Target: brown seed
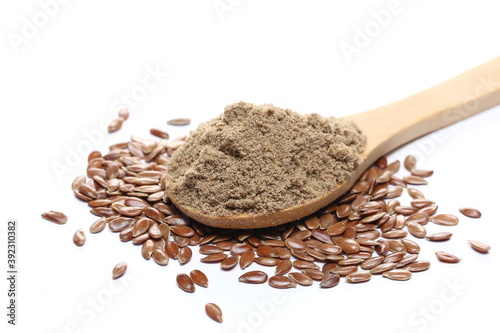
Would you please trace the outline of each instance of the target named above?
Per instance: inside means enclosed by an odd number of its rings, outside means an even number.
[[[468,240],[468,241],[472,248],[478,252],[483,253],[488,253],[491,248],[490,246],[479,241],[475,240]]]
[[[430,266],[430,262],[428,261],[414,261],[403,268],[411,272],[419,272],[427,270]]]
[[[110,122],[107,129],[108,133],[112,133],[118,131],[122,126],[124,119],[121,117],[117,117]]]
[[[342,252],[342,248],[340,246],[331,244],[323,243],[316,247],[316,250],[327,255],[330,254],[339,254]],[[359,244],[359,240],[358,238],[358,242]]]
[[[378,256],[365,260],[360,266],[361,268],[366,270],[370,270],[375,267],[382,263],[384,261],[384,257],[382,256]]]
[[[397,239],[406,237],[408,233],[404,230],[393,230],[383,233],[382,234],[383,237],[390,239]]]
[[[461,259],[451,254],[442,251],[439,251],[435,252],[436,255],[439,260],[446,263],[457,263],[461,261]]]
[[[194,235],[194,231],[191,227],[183,225],[171,225],[170,228],[172,232],[180,236],[185,237],[190,237]]]
[[[254,260],[254,262],[264,266],[277,266],[280,262],[281,261],[279,258],[267,257],[255,257]]]
[[[337,222],[328,227],[326,231],[328,235],[332,236],[336,236],[340,235],[344,232],[347,227],[347,222]]]
[[[131,226],[127,228],[126,228],[120,232],[119,237],[121,241],[126,242],[131,241],[133,238],[133,234],[132,236],[133,231],[133,227]]]
[[[141,255],[146,259],[150,259],[155,249],[155,243],[153,240],[149,239],[143,243],[141,250]]]
[[[399,281],[405,281],[410,279],[412,275],[411,271],[403,269],[397,269],[389,271],[383,273],[382,276],[392,280]]]
[[[320,224],[319,220],[316,216],[312,216],[308,218],[307,218],[304,222],[307,228],[310,229],[310,230],[319,228]]]
[[[111,218],[108,223],[108,226],[111,231],[116,232],[120,232],[130,226],[133,220],[133,218],[122,217],[118,217],[116,218]]]
[[[462,208],[460,208],[459,211],[464,215],[471,218],[478,218],[482,215],[480,211],[474,208],[466,207]]]
[[[430,218],[430,220],[436,224],[441,225],[448,226],[452,226],[457,225],[459,221],[457,217],[455,215],[449,214],[440,214]]]
[[[431,235],[426,236],[426,239],[430,241],[445,241],[450,239],[452,235],[452,233],[448,232],[438,232],[440,233],[435,233]]]
[[[90,233],[94,233],[93,234],[101,232],[105,227],[107,223],[107,221],[105,217],[101,217],[92,224],[89,229]]]
[[[129,110],[127,108],[123,108],[118,111],[118,113],[119,117],[123,118],[124,121],[128,119],[129,117]]]
[[[286,247],[292,250],[298,250],[302,251],[305,250],[306,246],[306,245],[302,240],[294,238],[288,238],[284,240]]]
[[[434,204],[433,204],[426,207],[422,208],[418,210],[418,213],[424,213],[430,216],[434,215],[436,212],[438,208],[438,206]]]
[[[192,280],[195,284],[200,286],[203,287],[208,287],[208,279],[204,273],[202,271],[198,270],[193,270],[190,272],[190,276]]]
[[[174,118],[176,119],[171,119],[167,121],[167,124],[172,125],[181,126],[190,124],[191,120],[188,118]]]
[[[178,245],[173,241],[169,241],[171,240],[167,241],[166,240],[165,250],[166,254],[172,259],[177,259],[179,254],[180,249]]]
[[[224,253],[215,253],[217,254],[212,254],[208,255],[205,257],[200,259],[201,262],[206,263],[219,263],[221,262],[228,257],[228,255]]]
[[[353,239],[340,237],[340,238],[335,239],[335,243],[342,248],[342,250],[346,252],[347,253],[356,253],[360,251],[360,245],[354,240]]]
[[[385,256],[384,262],[395,263],[399,262],[405,255],[405,252],[394,252]]]
[[[225,270],[227,270],[231,269],[237,265],[239,257],[237,256],[229,256],[221,262],[221,268]]]
[[[303,273],[295,272],[287,274],[289,277],[298,284],[305,286],[309,286],[313,284],[313,279],[309,276]]]
[[[418,190],[414,188],[407,188],[408,194],[414,199],[425,199],[425,197],[423,193]]]
[[[411,174],[414,176],[421,177],[423,178],[432,176],[434,172],[433,170],[419,170],[415,169],[411,171]]]
[[[222,312],[220,308],[216,304],[212,303],[207,303],[205,306],[205,310],[207,315],[213,320],[217,322],[222,323],[223,321]]]
[[[240,261],[239,263],[241,268],[243,269],[249,266],[253,261],[255,257],[255,253],[252,251],[247,251],[243,253],[242,253],[240,257]]]
[[[181,273],[177,275],[176,280],[179,287],[181,289],[186,292],[193,293],[195,290],[195,286],[192,279],[186,274],[185,273]]]
[[[331,288],[337,286],[340,281],[340,275],[335,273],[329,273],[321,280],[320,285],[321,288]]]
[[[282,289],[294,288],[298,285],[295,281],[288,277],[283,275],[276,275],[271,277],[268,281],[270,286],[271,286],[275,288]]]
[[[292,267],[292,262],[289,260],[283,260],[277,265],[275,271],[275,275],[283,275],[289,273]]]
[[[256,251],[259,256],[266,257],[279,257],[279,255],[275,248],[271,246],[267,245],[262,245],[258,247]]]
[[[357,271],[359,267],[355,266],[339,266],[334,268],[330,271],[332,273],[336,273],[341,276],[346,276]]]
[[[160,138],[167,139],[169,138],[169,134],[167,132],[157,128],[151,128],[149,133],[155,136]]]
[[[424,185],[428,184],[427,180],[421,177],[413,175],[409,175],[411,176],[407,176],[403,177],[403,179],[406,183],[414,185]]]
[[[154,239],[158,239],[162,238],[162,233],[157,223],[151,223],[153,224],[149,227],[148,232],[149,236]]]
[[[430,218],[429,217],[427,214],[419,212],[416,213],[411,215],[406,219],[407,224],[408,223],[411,222],[417,223],[421,225],[426,225],[429,221]]]
[[[412,240],[406,239],[402,239],[401,241],[404,245],[406,249],[407,252],[414,254],[418,254],[420,251],[420,247],[417,243]]]
[[[82,229],[78,229],[75,233],[73,237],[73,241],[75,245],[79,246],[83,246],[86,240],[86,237],[84,232]]]
[[[371,269],[370,268],[370,273],[373,274],[380,274],[384,272],[388,271],[395,268],[397,265],[397,263],[393,262],[385,262],[378,265]]]
[[[303,269],[302,272],[310,277],[314,280],[316,281],[320,281],[324,279],[326,275],[320,270],[318,269]]]
[[[416,254],[410,254],[408,255],[407,255],[402,259],[398,262],[396,268],[400,268],[404,267],[413,262],[418,258],[418,255]]]
[[[188,247],[187,246],[181,248],[178,255],[178,258],[177,258],[180,264],[182,265],[190,261],[192,257],[192,250]]]
[[[292,262],[293,266],[294,267],[298,269],[319,269],[319,266],[313,262],[301,260],[296,260]]]
[[[163,266],[167,265],[169,261],[169,257],[168,256],[163,249],[159,248],[155,248],[155,249],[152,255],[153,260],[159,265]]]
[[[49,221],[53,222],[57,224],[64,224],[66,223],[68,219],[66,215],[64,213],[56,211],[50,210],[52,211],[42,213],[41,215],[42,217],[43,218]]]
[[[424,238],[426,235],[426,231],[425,227],[418,223],[411,221],[413,222],[409,222],[407,226],[409,232],[414,236],[418,238]]]
[[[352,283],[360,283],[369,281],[371,278],[371,273],[367,271],[359,271],[361,272],[356,272],[349,274],[345,277],[347,282]]]
[[[404,162],[404,166],[407,170],[411,172],[414,168],[416,164],[417,161],[415,156],[411,155],[409,155],[405,158]]]
[[[115,279],[116,279],[124,275],[127,269],[127,264],[124,262],[119,262],[113,269],[112,274],[112,278]]]
[[[148,233],[141,235],[132,239],[132,243],[135,245],[140,245],[142,244],[149,239],[150,239]]]
[[[239,281],[244,283],[253,284],[260,284],[264,283],[268,280],[268,276],[265,272],[261,271],[252,271],[245,273],[239,277]]]

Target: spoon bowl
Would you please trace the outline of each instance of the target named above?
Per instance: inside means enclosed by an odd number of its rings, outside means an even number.
[[[209,214],[180,204],[172,194],[167,191],[168,197],[183,213],[197,221],[206,225],[222,228],[244,229],[269,227],[297,220],[307,216],[326,206],[349,190],[367,168],[371,166],[377,159],[404,144],[430,133],[500,104],[500,57],[499,57],[428,89],[393,103],[368,111],[352,115],[344,118],[353,121],[367,137],[367,143],[364,151],[361,156],[363,162],[353,171],[350,178],[331,191],[325,193],[307,202],[268,214],[256,215],[218,216]]]

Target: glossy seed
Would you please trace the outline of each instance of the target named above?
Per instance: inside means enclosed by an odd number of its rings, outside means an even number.
[[[450,232],[438,232],[440,233],[436,233],[426,236],[426,239],[430,241],[435,241],[437,242],[449,240],[452,236],[452,233]]]
[[[127,269],[127,264],[124,262],[119,262],[113,269],[112,274],[112,278],[115,279],[116,279],[124,275]]]
[[[415,156],[411,155],[407,155],[404,161],[404,166],[406,169],[407,170],[411,172],[414,168],[416,164],[417,161]]]
[[[101,232],[106,227],[107,221],[105,217],[101,217],[92,224],[89,229],[90,233],[94,234],[97,233]]]
[[[295,272],[287,274],[289,277],[298,284],[305,286],[309,286],[313,284],[313,279],[309,276],[303,273]]]
[[[397,269],[389,271],[382,273],[383,277],[393,280],[398,281],[404,281],[409,280],[412,276],[412,275],[411,271],[403,269]]]
[[[409,222],[407,226],[409,232],[414,236],[418,238],[424,238],[426,235],[426,231],[425,227],[418,223],[411,221],[413,222]]]
[[[177,284],[179,288],[186,292],[193,293],[195,290],[195,286],[193,281],[188,275],[184,273],[179,273],[176,278]]]
[[[347,253],[356,253],[360,251],[360,245],[354,240],[349,238],[345,238],[341,237],[342,238],[336,238],[335,243],[339,246]]]
[[[407,236],[407,231],[403,230],[393,230],[383,233],[382,234],[383,237],[390,239],[397,239],[402,238]]]
[[[472,248],[478,252],[483,253],[488,253],[491,248],[490,246],[479,241],[475,240],[468,240],[468,241]]]
[[[59,224],[65,224],[68,220],[67,216],[64,213],[51,210],[52,211],[42,213],[41,215],[42,217],[43,218],[54,223]]]
[[[349,274],[345,277],[346,281],[350,283],[360,283],[369,281],[371,278],[371,273],[367,271],[359,271],[361,272],[356,272]]]
[[[369,270],[377,266],[383,262],[384,261],[384,257],[382,256],[378,256],[366,260],[362,263],[361,264],[360,266],[362,269]]]
[[[482,215],[480,211],[474,208],[466,207],[464,207],[459,209],[459,211],[464,215],[471,218],[478,218]]]
[[[217,322],[222,323],[223,321],[222,312],[220,308],[216,304],[212,303],[207,303],[205,306],[205,310],[207,315],[213,320]]]
[[[405,247],[407,252],[414,254],[418,254],[420,251],[420,246],[415,241],[407,239],[402,239],[401,241]]]
[[[282,275],[275,275],[271,277],[270,277],[268,281],[270,286],[274,287],[275,288],[282,289],[295,288],[298,284],[290,278],[286,276]]]
[[[334,287],[339,284],[340,280],[340,275],[335,273],[329,273],[321,280],[320,285],[321,288],[330,288]]]
[[[224,253],[214,253],[216,254],[211,254],[206,256],[206,257],[201,258],[200,261],[204,263],[219,263],[221,262],[228,257],[228,255]]]
[[[167,265],[169,261],[169,257],[168,256],[163,249],[157,248],[156,247],[152,255],[153,260],[159,265],[163,266]]]
[[[221,262],[221,268],[225,270],[227,270],[231,269],[237,265],[238,263],[239,257],[237,256],[230,256],[228,257],[222,261]]]
[[[393,262],[384,262],[370,269],[370,273],[373,274],[380,274],[384,272],[388,271],[395,268],[397,265],[397,263]]]
[[[78,229],[75,233],[73,237],[73,241],[75,245],[79,246],[83,246],[85,244],[86,238],[84,231],[82,229]]]
[[[457,225],[459,221],[457,217],[455,215],[449,214],[441,214],[430,217],[432,218],[429,219],[436,224],[446,226],[452,226]]]
[[[275,271],[275,275],[283,275],[289,273],[292,267],[293,266],[291,261],[289,260],[283,260],[277,265]]]
[[[202,271],[198,270],[192,270],[189,275],[190,275],[191,279],[195,284],[200,286],[203,287],[208,287],[208,279],[207,277]]]
[[[244,283],[251,284],[260,284],[264,283],[268,280],[268,276],[265,272],[261,271],[252,271],[245,273],[239,277],[239,281]]]
[[[440,251],[435,252],[435,253],[437,257],[441,262],[450,263],[457,263],[461,261],[461,259],[451,254],[441,251]]]
[[[241,268],[244,269],[250,265],[253,261],[255,257],[255,253],[252,251],[247,251],[241,254],[239,263]]]
[[[406,183],[414,185],[423,185],[428,184],[427,180],[421,177],[413,175],[409,175],[411,176],[407,176],[403,177],[403,179]]]
[[[141,250],[141,255],[146,259],[150,259],[155,249],[155,243],[153,240],[149,239],[143,243]]]
[[[430,266],[430,263],[431,262],[423,260],[425,261],[415,261],[411,263],[403,268],[411,272],[419,272],[427,270]]]
[[[192,249],[187,246],[180,248],[180,250],[177,259],[181,265],[182,265],[190,261],[192,257]]]

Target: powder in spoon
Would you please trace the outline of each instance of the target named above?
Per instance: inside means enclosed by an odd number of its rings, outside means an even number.
[[[221,115],[200,125],[173,155],[167,168],[167,191],[176,197],[177,203],[207,213],[219,216],[234,216],[242,214],[266,214],[304,203],[332,189],[350,177],[351,173],[361,162],[360,154],[364,149],[366,138],[354,124],[340,118],[324,118],[316,113],[302,115],[287,109],[283,109],[270,105],[257,105],[241,102],[227,106]]]

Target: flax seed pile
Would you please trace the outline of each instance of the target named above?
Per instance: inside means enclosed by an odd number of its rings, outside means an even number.
[[[163,178],[166,170],[182,169],[192,165],[196,174],[178,180],[179,191],[185,186],[196,187],[195,180],[202,177],[203,163],[208,163],[212,155],[217,153],[214,147],[225,150],[228,158],[242,158],[250,148],[233,142],[240,135],[246,139],[241,130],[233,136],[224,137],[208,133],[208,128],[229,126],[250,105],[241,103],[228,107],[221,117],[204,125],[204,129],[193,138],[180,137],[169,141],[167,132],[157,129],[151,130],[160,140],[132,136],[130,141],[112,145],[106,154],[96,151],[89,153],[87,172],[73,181],[72,188],[76,197],[88,204],[91,212],[99,218],[88,227],[90,233],[102,232],[106,228],[118,235],[121,241],[140,246],[142,257],[163,266],[176,259],[181,265],[191,261],[193,249],[203,255],[202,263],[217,264],[225,271],[237,270],[238,281],[249,284],[266,283],[275,288],[317,285],[323,289],[337,286],[343,277],[349,283],[367,282],[378,274],[391,280],[404,281],[410,279],[413,273],[427,270],[431,264],[430,258],[419,259],[420,246],[426,243],[440,241],[444,248],[452,236],[448,228],[459,223],[458,217],[448,213],[438,213],[438,205],[415,187],[424,186],[433,172],[416,168],[416,158],[407,156],[403,164],[407,174],[401,178],[396,176],[402,164],[398,161],[390,162],[383,156],[364,173],[349,191],[326,207],[303,219],[270,228],[237,230],[215,228],[203,225],[181,214],[165,195]],[[201,270],[193,270],[188,274],[178,274],[177,285],[186,292],[195,292],[196,286],[207,287],[209,279]],[[307,121],[324,130],[325,134],[354,133],[341,125],[329,126],[312,115]],[[46,219],[59,224],[65,224],[68,218],[61,212],[50,211],[41,215]],[[216,304],[207,303],[206,314],[217,322],[222,322],[222,311]],[[268,112],[278,121],[280,116],[294,115],[288,111],[266,106],[256,110]],[[444,251],[437,251],[436,258],[443,263],[458,263],[461,259]],[[476,240],[469,240],[471,248],[480,253],[488,253],[491,247]],[[202,161],[192,148],[201,142],[205,142],[208,158]],[[468,218],[480,218],[481,214],[476,208],[464,207],[459,211]],[[127,269],[126,263],[119,263],[112,273],[112,278],[120,278]],[[85,242],[85,231],[80,229],[75,232],[74,243],[82,247]],[[429,222],[443,227],[441,232],[428,235],[425,227]],[[185,163],[177,159],[177,149],[191,159]],[[412,199],[409,203],[400,203],[402,192],[407,192]],[[242,209],[245,205],[231,203],[232,208]],[[216,177],[216,169],[209,169],[210,177]],[[261,146],[254,148],[264,153],[267,147]],[[353,167],[358,162],[350,156]],[[182,147],[186,142],[191,142],[191,146]],[[274,273],[269,277],[267,272],[271,269]],[[196,200],[191,192],[187,197]]]

